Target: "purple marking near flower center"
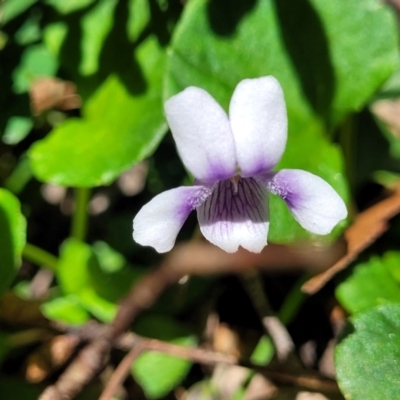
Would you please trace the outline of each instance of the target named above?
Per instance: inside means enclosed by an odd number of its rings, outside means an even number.
[[[210,161],[209,181],[212,182],[222,181],[223,180],[228,179],[234,175],[234,171],[231,171],[231,169],[220,163],[214,161],[212,162]]]
[[[208,196],[202,205],[198,207],[200,224],[211,225],[217,221],[221,222],[226,221],[230,223],[247,221],[252,222],[261,222],[265,220],[265,208],[264,210],[265,195],[264,191],[256,180],[252,178],[246,178],[234,177],[233,180],[224,180],[217,183],[214,188],[211,195]]]

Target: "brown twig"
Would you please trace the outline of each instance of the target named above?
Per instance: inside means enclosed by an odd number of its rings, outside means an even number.
[[[134,361],[143,351],[143,347],[141,342],[137,342],[131,349],[123,359],[118,366],[111,377],[99,399],[100,400],[111,400],[119,387],[124,381],[129,374],[131,366]]]

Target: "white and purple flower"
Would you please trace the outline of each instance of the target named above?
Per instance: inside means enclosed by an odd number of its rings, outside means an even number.
[[[165,105],[165,113],[183,163],[196,179],[192,187],[180,187],[161,193],[142,208],[133,221],[134,228],[133,237],[137,243],[154,247],[160,253],[169,251],[173,247],[178,233],[191,211],[196,209],[201,232],[207,240],[228,252],[236,252],[239,246],[253,252],[260,252],[266,244],[269,225],[268,192],[278,195],[284,200],[294,217],[302,227],[315,234],[328,234],[338,222],[348,216],[344,202],[332,187],[321,178],[303,170],[284,169],[276,172],[272,171],[284,152],[287,139],[287,119],[285,103],[281,86],[273,76],[254,79],[246,79],[239,83],[234,92],[229,106],[229,118],[223,109],[205,90],[195,87],[190,87],[169,99]]]

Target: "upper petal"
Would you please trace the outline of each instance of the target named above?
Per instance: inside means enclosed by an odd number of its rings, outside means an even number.
[[[242,176],[253,176],[270,170],[278,163],[285,149],[287,138],[287,121],[286,108],[282,89],[278,81],[272,76],[243,80],[237,86],[231,100],[229,114],[231,125],[236,147],[236,155]]]
[[[154,247],[157,252],[162,253],[171,250],[175,243],[177,235],[190,212],[202,202],[212,192],[208,188],[201,186],[193,186],[191,187],[180,187],[166,191],[156,196],[139,211],[133,221],[133,239],[141,245]]]
[[[200,207],[197,208],[199,224],[201,231],[206,239],[229,253],[237,251],[239,246],[256,253],[260,252],[267,243],[267,236],[269,227],[267,198],[264,191],[254,179],[250,178],[242,178],[237,182],[233,183],[229,180],[222,181],[217,184],[213,192]]]
[[[277,194],[284,199],[293,215],[302,227],[313,233],[320,234],[329,234],[336,224],[347,217],[347,210],[344,202],[334,189],[325,181],[321,178],[307,171],[286,169],[270,175],[266,183],[267,187],[272,193]]]
[[[236,160],[234,142],[228,118],[221,106],[205,90],[195,87],[190,87],[170,98],[165,104],[165,113],[179,152],[184,164],[199,181],[212,182],[231,177],[235,174]]]

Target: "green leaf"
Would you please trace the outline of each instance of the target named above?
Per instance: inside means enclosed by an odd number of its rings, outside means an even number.
[[[45,76],[54,76],[55,73],[58,67],[58,61],[48,50],[43,44],[38,44],[27,47],[23,53],[20,64],[13,72],[13,83],[14,81],[13,90],[17,93],[22,93],[27,91],[35,79]]]
[[[38,0],[14,0],[10,1],[6,1],[2,4],[0,8],[0,12],[2,16],[2,24],[4,25],[14,18],[21,14],[34,4]]]
[[[116,315],[118,306],[115,304],[99,296],[92,287],[87,287],[79,292],[77,295],[82,306],[93,315],[101,321],[105,323],[110,323]]]
[[[21,213],[20,204],[16,197],[8,191],[4,189],[0,189],[0,255],[0,295],[9,287],[19,268],[21,263],[21,256],[23,248],[25,244],[26,227],[26,223],[25,219]]]
[[[94,2],[94,0],[70,0],[66,2],[67,1],[61,0],[45,0],[45,2],[55,8],[59,13],[63,14],[67,14],[89,6],[90,4]]]
[[[103,45],[103,42],[110,30],[113,24],[113,13],[117,0],[103,0],[96,5],[92,10],[83,17],[81,21],[82,29],[82,39],[81,43],[82,49],[82,57],[79,69],[80,74],[85,75],[90,75],[94,73],[98,70],[99,55]]]
[[[336,348],[335,358],[336,372],[338,383],[345,398],[349,400],[361,400],[394,399],[398,398],[399,388],[400,342],[400,303],[386,304],[353,317],[351,326],[347,330],[346,334]]]
[[[35,143],[29,151],[33,173],[40,180],[66,186],[91,187],[110,183],[122,172],[151,154],[156,148],[166,131],[161,102],[161,78],[165,56],[154,40],[150,38],[140,46],[137,54],[147,78],[147,90],[140,94],[131,94],[116,76],[110,76],[84,106],[84,119],[68,119],[60,125],[46,138]]]
[[[191,363],[186,360],[171,356],[166,354],[155,352],[146,352],[138,357],[132,367],[132,372],[135,378],[142,388],[149,399],[156,399],[164,396],[179,384],[186,375],[191,367]],[[187,346],[193,346],[197,343],[195,337],[179,325],[174,320],[159,316],[150,316],[141,318],[134,331],[144,335],[154,337],[161,340],[167,340],[172,343]]]
[[[88,266],[90,277],[90,284],[98,295],[105,300],[112,302],[116,302],[122,298],[127,293],[134,283],[138,281],[145,273],[132,266],[128,265],[124,257],[109,246],[104,242],[96,242],[93,247],[94,254],[96,258],[97,263],[92,263]]]
[[[336,296],[341,303],[349,312],[354,313],[365,311],[376,306],[389,301],[394,302],[400,302],[400,287],[399,282],[394,279],[393,272],[399,274],[400,257],[400,253],[397,252],[385,253],[383,258],[373,257],[365,263],[358,264],[353,270],[351,275],[336,288]]]
[[[65,241],[61,247],[59,263],[56,272],[59,283],[63,293],[68,294],[76,293],[80,290],[85,288],[89,280],[89,274],[88,272],[89,264],[94,263],[97,261],[94,257],[90,246],[76,239],[70,238]]]
[[[224,1],[191,0],[185,9],[184,15],[175,31],[166,80],[166,97],[190,85],[200,86],[207,90],[226,107],[235,86],[242,79],[273,74],[283,85],[290,118],[296,117],[306,121],[313,115],[318,115],[329,121],[337,122],[350,111],[360,108],[391,73],[397,64],[397,42],[396,23],[393,13],[378,0],[362,0],[354,3],[343,0],[328,2],[323,0],[297,1],[284,0],[277,2],[257,0],[247,3],[235,0],[229,12]]]
[[[112,248],[105,242],[101,241],[96,241],[92,247],[98,259],[100,269],[107,273],[113,273],[117,272],[121,270],[125,267],[127,263],[123,255],[119,253]]]
[[[90,315],[81,304],[79,298],[73,294],[64,296],[60,296],[48,301],[41,305],[41,310],[44,315],[48,318],[52,320],[60,321],[68,324],[77,325],[82,325],[90,319]]]
[[[26,117],[14,116],[9,119],[2,138],[3,142],[10,145],[16,144],[23,140],[29,133],[33,126],[33,122],[31,118]]]
[[[274,354],[274,348],[273,344],[271,340],[267,335],[263,335],[258,342],[256,347],[251,355],[251,359],[252,363],[258,365],[262,366],[266,366],[271,360]]]

